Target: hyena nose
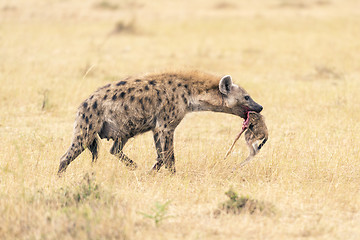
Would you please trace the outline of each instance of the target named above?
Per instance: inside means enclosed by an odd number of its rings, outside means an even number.
[[[258,114],[259,113],[263,110],[263,108],[260,104],[257,110]]]

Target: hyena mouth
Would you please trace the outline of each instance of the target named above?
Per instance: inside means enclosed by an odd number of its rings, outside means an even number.
[[[252,111],[248,108],[246,107],[241,110],[243,110],[244,120],[245,122],[247,120],[249,116],[249,112]]]
[[[245,116],[246,114],[246,117],[243,123],[243,127],[242,128],[243,130],[247,128],[248,128],[249,124],[249,114],[254,111],[246,111]]]

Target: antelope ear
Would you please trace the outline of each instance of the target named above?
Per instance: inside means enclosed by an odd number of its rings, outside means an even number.
[[[220,81],[219,84],[219,91],[225,95],[228,95],[231,89],[232,84],[233,85],[231,76],[229,75],[224,76]]]

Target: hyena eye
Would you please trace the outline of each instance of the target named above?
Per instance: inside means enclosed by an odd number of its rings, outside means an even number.
[[[245,96],[244,98],[247,102],[250,98],[249,96]]]

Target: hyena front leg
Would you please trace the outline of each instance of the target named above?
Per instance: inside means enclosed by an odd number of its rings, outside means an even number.
[[[165,163],[165,167],[171,172],[174,173],[176,172],[175,165],[174,149],[173,142],[174,134],[174,130],[164,130],[160,131],[154,131],[154,139],[155,145],[157,152],[157,163],[153,166],[152,170],[158,171]]]
[[[120,138],[122,139],[117,138],[114,143],[110,151],[110,153],[116,156],[120,159],[120,161],[124,162],[126,166],[133,170],[137,168],[137,164],[132,160],[125,155],[122,150],[128,139],[126,139]]]

